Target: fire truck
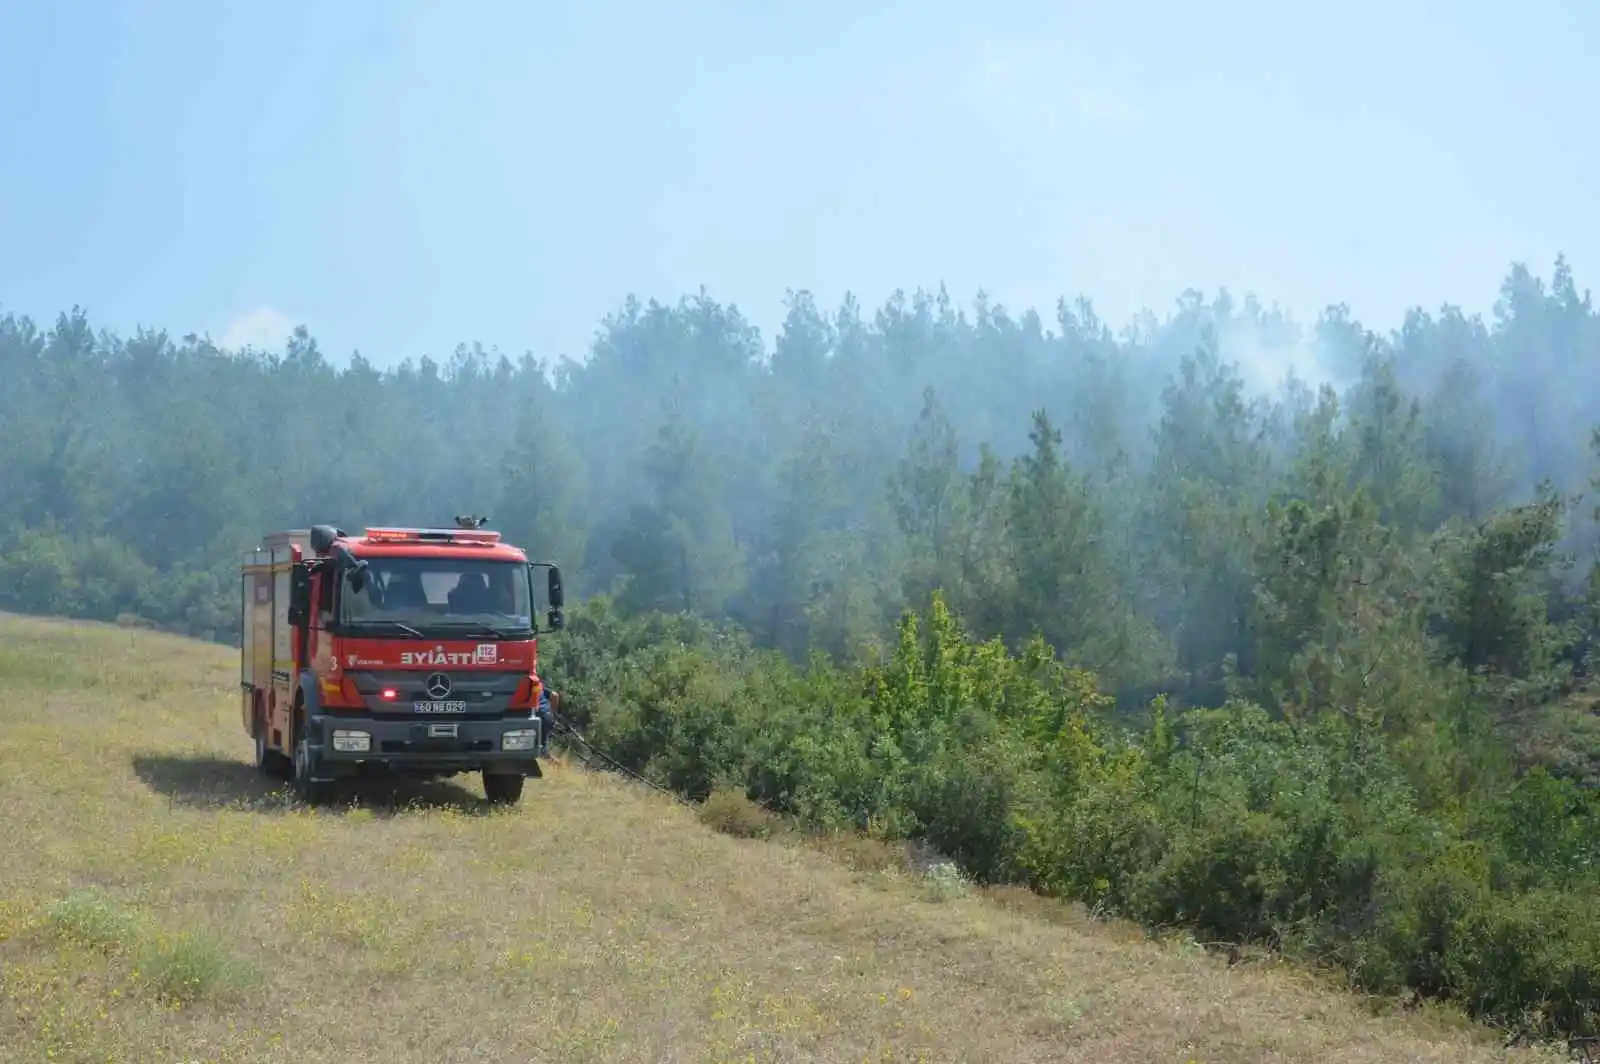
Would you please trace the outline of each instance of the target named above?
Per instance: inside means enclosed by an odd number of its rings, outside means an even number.
[[[254,742],[256,766],[266,774],[288,779],[299,798],[311,804],[328,801],[340,780],[379,773],[429,779],[480,771],[487,801],[505,805],[520,801],[526,776],[538,777],[546,740],[540,706],[543,685],[537,671],[536,572],[546,572],[544,631],[563,628],[563,592],[559,567],[551,562],[534,562],[476,517],[457,517],[453,528],[368,527],[357,537],[329,524],[273,533],[245,556],[241,567],[242,723]]]

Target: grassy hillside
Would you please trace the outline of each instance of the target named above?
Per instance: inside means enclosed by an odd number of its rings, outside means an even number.
[[[919,878],[892,865],[875,869],[867,846],[849,863],[809,845],[746,841],[716,833],[661,796],[568,766],[532,782],[522,807],[489,813],[480,807],[476,779],[400,793],[360,792],[349,808],[300,809],[254,774],[237,720],[235,657],[224,648],[126,629],[0,617],[0,796],[8,852],[0,867],[0,1060],[88,1062],[261,1061],[1002,1061],[1476,1061],[1535,1058],[1501,1053],[1488,1033],[1434,1014],[1383,1018],[1287,969],[1226,960],[1023,898]]]

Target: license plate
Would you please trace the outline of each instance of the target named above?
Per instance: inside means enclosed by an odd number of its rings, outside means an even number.
[[[436,723],[428,725],[428,737],[433,738],[455,738],[458,734],[458,724],[453,723]]]
[[[466,713],[466,701],[454,700],[456,701],[415,701],[413,704],[414,714],[439,714]]]

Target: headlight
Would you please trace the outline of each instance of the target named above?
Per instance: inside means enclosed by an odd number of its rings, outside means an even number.
[[[341,752],[369,752],[371,747],[371,735],[366,731],[336,730],[332,734],[332,742],[334,750]]]
[[[535,729],[506,731],[502,735],[502,751],[524,751],[537,749],[539,741],[539,730]]]

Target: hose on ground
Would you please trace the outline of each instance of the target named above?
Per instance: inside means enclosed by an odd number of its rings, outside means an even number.
[[[675,792],[660,785],[628,767],[607,753],[597,748],[586,739],[578,728],[557,712],[551,711],[551,719],[556,726],[557,733],[566,735],[572,739],[590,755],[621,775],[641,783],[669,797],[682,806],[692,809],[697,808],[694,804]]]

